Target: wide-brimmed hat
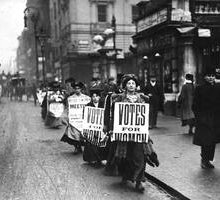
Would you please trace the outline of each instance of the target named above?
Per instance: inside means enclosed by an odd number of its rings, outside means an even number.
[[[51,81],[53,82],[49,82],[48,85],[49,88],[56,89],[60,87],[61,86],[59,82],[55,81]]]
[[[65,83],[75,83],[75,79],[71,77],[67,79],[66,78]]]
[[[97,87],[98,88],[91,88],[90,91],[90,96],[94,95],[92,94],[98,94],[96,95],[101,96],[101,92],[104,91],[102,89]]]
[[[215,75],[216,73],[216,72],[215,68],[211,67],[207,67],[204,72],[203,74],[204,76],[211,75]]]
[[[81,82],[74,82],[76,83],[70,85],[73,85],[71,86],[75,88],[76,87],[80,87],[81,89],[84,88],[84,84]]]
[[[139,82],[136,75],[134,74],[125,74],[122,78],[122,87],[125,88],[128,81],[132,80],[135,81],[136,85],[139,85]]]

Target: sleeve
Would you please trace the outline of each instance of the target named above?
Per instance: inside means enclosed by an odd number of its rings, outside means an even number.
[[[197,87],[194,92],[194,96],[192,106],[192,111],[194,112],[195,116],[198,116],[199,111],[201,106],[200,107],[201,103],[200,100],[201,96],[200,98],[200,92],[198,91],[200,91],[199,87]]]

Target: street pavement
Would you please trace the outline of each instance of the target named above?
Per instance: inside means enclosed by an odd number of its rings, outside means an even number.
[[[187,134],[187,127],[181,127],[181,123],[179,118],[168,116],[161,115],[160,113],[158,121],[158,128],[150,130],[150,135],[154,142],[154,147],[159,157],[160,162],[160,166],[157,168],[153,168],[147,165],[146,172],[168,185],[190,199],[195,200],[210,200],[208,199],[216,200],[220,200],[220,147],[218,144],[216,149],[214,165],[215,165],[215,169],[205,170],[200,168],[200,147],[192,144],[193,136]]]
[[[41,118],[39,106],[34,106],[32,102],[11,102],[3,99],[0,105],[0,183],[0,200],[88,200],[108,200],[112,199],[117,200],[147,200],[167,200],[172,199],[168,194],[161,190],[150,182],[146,182],[146,190],[144,194],[134,193],[133,185],[129,184],[126,188],[121,186],[119,177],[109,177],[104,175],[104,169],[93,168],[84,162],[81,155],[73,155],[73,147],[60,141],[64,131],[64,127],[60,129],[50,129],[45,126]]]

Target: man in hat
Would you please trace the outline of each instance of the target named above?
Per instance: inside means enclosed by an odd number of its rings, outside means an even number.
[[[207,69],[205,73],[204,74],[204,82],[203,84],[196,87],[193,102],[192,108],[195,115],[196,123],[196,127],[193,142],[196,146],[197,145],[201,146],[201,167],[204,169],[209,169],[214,168],[214,165],[210,162],[214,159],[216,140],[216,135],[217,135],[215,127],[215,111],[216,107],[215,90],[216,90],[215,83],[215,71],[211,68],[212,69]]]
[[[83,94],[82,92],[84,85],[84,84],[80,82],[76,82],[72,87],[74,88],[75,93],[67,98],[68,114],[68,124],[66,128],[65,132],[62,138],[61,137],[61,141],[66,142],[71,145],[75,146],[74,154],[82,153],[82,147],[81,149],[82,141],[82,136],[81,131],[82,133],[83,114],[83,110],[86,104],[90,102],[91,98],[88,96]]]
[[[65,94],[66,98],[70,95],[74,93],[74,90],[72,86],[73,85],[75,84],[75,79],[71,77],[65,80]]]
[[[153,76],[150,76],[150,81],[144,89],[143,91],[145,95],[149,96],[150,98],[149,118],[149,128],[151,129],[156,127],[157,123],[157,115],[159,110],[163,111],[164,97],[164,95],[161,88],[160,87],[157,82],[156,76],[155,75],[151,75]]]

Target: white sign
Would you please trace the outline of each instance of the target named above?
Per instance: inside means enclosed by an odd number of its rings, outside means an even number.
[[[83,122],[83,135],[86,140],[92,144],[98,146],[106,146],[106,141],[104,142],[102,141],[105,136],[107,135],[103,132],[104,120],[104,109],[102,108],[89,107],[85,107],[84,111]]]
[[[130,141],[142,143],[143,142],[148,142],[148,137],[149,133],[148,129],[149,123],[149,104],[145,103],[137,103],[117,102],[115,103],[114,116],[114,121],[113,134],[111,140],[114,141],[122,141],[126,142]]]
[[[211,33],[210,29],[198,29],[198,36],[201,37],[211,37]]]
[[[142,31],[150,28],[163,22],[167,21],[168,17],[168,12],[166,7],[165,9],[163,9],[153,14],[148,16],[143,19],[142,19],[137,22],[137,32],[141,32]]]
[[[68,97],[68,115],[69,123],[74,127],[80,131],[82,131],[83,119],[83,110],[85,106],[85,105],[89,103],[91,98],[89,96],[83,95],[79,97],[78,97],[75,95]]]
[[[49,104],[49,112],[51,112],[54,116],[55,117],[61,117],[61,115],[62,115],[64,110],[64,106],[63,103],[56,102],[52,102],[50,103]]]

